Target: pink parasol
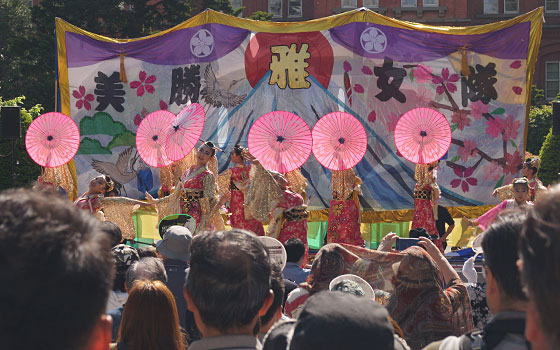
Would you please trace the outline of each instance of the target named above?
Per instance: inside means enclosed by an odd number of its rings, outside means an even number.
[[[292,113],[284,111],[273,111],[262,116],[255,121],[250,130],[248,136],[248,146],[250,153],[260,161],[264,168],[282,173],[289,172],[298,168],[305,163],[311,152],[312,144],[312,139],[310,130],[305,121]]]
[[[312,131],[313,141],[313,152],[318,161],[325,167],[332,170],[345,170],[354,167],[364,156],[367,146],[367,136],[364,128],[360,121],[350,114],[343,112],[334,112],[325,115],[316,123]]]
[[[450,146],[452,134],[449,123],[444,115],[435,110],[428,108],[415,108],[403,114],[396,124],[394,137],[397,150],[408,160],[417,164],[428,164],[438,160],[447,152]]]
[[[52,112],[43,114],[33,121],[27,131],[25,141],[27,152],[34,162],[44,167],[54,168],[65,164],[75,156],[80,144],[80,135],[78,127],[74,121],[69,117],[59,112]]]
[[[166,166],[172,163],[172,160],[166,154],[165,140],[169,129],[176,118],[173,113],[165,110],[158,110],[147,115],[142,121],[137,129],[136,140],[136,146],[139,154],[146,164],[157,168]]]
[[[166,149],[168,157],[174,161],[182,160],[194,147],[200,138],[204,126],[205,116],[204,109],[199,103],[193,103],[181,110],[169,128],[166,140]]]

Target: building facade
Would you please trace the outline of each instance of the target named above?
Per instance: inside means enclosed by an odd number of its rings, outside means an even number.
[[[256,11],[263,11],[275,14],[273,21],[302,21],[324,17],[358,8],[365,7],[383,15],[399,19],[427,24],[445,26],[465,26],[480,25],[510,19],[539,7],[545,7],[543,33],[533,83],[539,88],[544,90],[546,99],[550,100],[555,98],[560,91],[560,0],[231,0],[234,8],[244,6],[243,16],[247,16]]]

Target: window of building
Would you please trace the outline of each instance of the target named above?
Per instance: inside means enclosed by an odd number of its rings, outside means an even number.
[[[417,0],[401,0],[401,7],[416,7],[417,5]]]
[[[230,0],[231,5],[233,10],[235,10],[239,8],[243,7],[243,0]],[[239,15],[241,17],[242,15],[242,11]]]
[[[375,8],[379,7],[379,0],[363,0],[363,6],[366,7],[371,8]]]
[[[504,13],[518,13],[519,11],[519,1],[517,0],[504,0]]]
[[[546,0],[545,5],[545,11],[550,12],[559,12],[560,10],[560,0]]]
[[[555,99],[560,91],[560,62],[546,62],[546,90],[545,88],[546,99],[550,100],[551,99]]]
[[[497,14],[499,11],[499,7],[498,0],[484,0],[484,14]]]
[[[428,7],[434,7],[439,6],[439,0],[423,0],[423,6]]]
[[[301,17],[302,15],[302,0],[288,0],[288,16],[291,17]]]
[[[274,17],[282,17],[282,0],[268,0],[268,13],[270,13],[274,15]]]
[[[357,0],[341,0],[341,4],[343,8],[356,8],[357,6]]]

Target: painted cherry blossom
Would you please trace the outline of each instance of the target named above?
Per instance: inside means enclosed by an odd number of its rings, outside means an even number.
[[[509,114],[503,122],[503,127],[504,131],[502,136],[504,141],[509,141],[510,139],[514,139],[516,138],[518,134],[518,130],[520,126],[520,121],[518,121],[514,120],[514,116],[510,115]]]
[[[373,109],[369,114],[368,117],[368,121],[371,123],[375,122],[376,118],[376,113]]]
[[[508,174],[515,174],[519,171],[522,160],[521,156],[518,150],[517,150],[511,155],[506,152],[505,156],[505,160],[504,173]]]
[[[136,126],[139,126],[141,122],[145,117],[148,113],[148,112],[145,107],[144,109],[143,107],[142,111],[135,116],[133,121]]]
[[[139,81],[132,81],[130,84],[130,88],[138,90],[136,92],[137,96],[143,96],[145,91],[146,91],[151,94],[153,94],[155,90],[155,88],[151,85],[150,84],[154,83],[157,79],[155,75],[151,75],[147,77],[147,73],[143,70],[139,72]]]
[[[457,154],[461,156],[461,160],[467,162],[470,157],[474,157],[475,156],[477,152],[476,147],[477,149],[477,143],[472,140],[466,139],[468,140],[464,140],[464,146],[459,148],[457,152]]]
[[[452,113],[451,122],[453,124],[457,124],[457,129],[462,130],[467,126],[470,126],[471,122],[471,119],[469,118],[468,111],[464,110],[458,110],[458,111]]]
[[[440,96],[445,92],[445,88],[441,85],[444,84],[450,93],[454,93],[457,89],[456,85],[452,83],[456,83],[459,79],[459,75],[455,74],[449,75],[449,68],[443,68],[442,71],[441,76],[436,76],[438,75],[432,77],[432,81],[434,84],[438,84],[436,91]]]
[[[86,90],[84,86],[79,86],[79,89],[72,92],[73,97],[77,99],[76,104],[75,104],[78,109],[82,109],[82,107],[89,111],[90,109],[91,111],[91,106],[90,102],[94,100],[94,95],[92,94],[86,94]]]
[[[386,116],[387,124],[387,128],[389,132],[393,133],[395,130],[396,125],[399,119],[399,117],[397,114],[393,113],[391,113],[387,118]]]
[[[159,103],[160,109],[163,110],[167,110],[168,108],[168,107],[167,103],[162,100],[160,100]]]
[[[363,66],[361,70],[362,72],[363,73],[367,75],[373,75],[373,72],[370,67],[366,66]]]
[[[458,166],[454,168],[454,173],[460,178],[452,180],[450,184],[452,188],[456,188],[460,186],[463,192],[469,192],[471,186],[476,186],[478,182],[476,178],[470,176],[474,173],[474,168],[470,167],[468,168],[464,168]]]
[[[360,84],[355,84],[354,87],[354,91],[357,93],[364,93],[365,90],[364,89],[362,85]]]
[[[485,104],[480,100],[477,100],[477,101],[471,104],[471,115],[475,120],[479,120],[483,118],[483,114],[489,112],[489,106]]]
[[[501,166],[496,162],[489,162],[483,166],[483,175],[487,180],[498,181],[502,175],[503,170]]]
[[[343,68],[345,72],[348,72],[352,70],[352,66],[351,65],[348,61],[344,61],[343,64]]]
[[[413,70],[413,75],[415,79],[416,79],[418,83],[423,83],[428,82],[432,80],[432,69],[428,66],[423,65],[425,64],[418,64],[416,68],[416,69]]]
[[[497,137],[502,133],[503,129],[503,120],[497,117],[494,118],[496,119],[490,119],[486,121],[487,128],[486,129],[486,134],[491,135],[492,139]]]

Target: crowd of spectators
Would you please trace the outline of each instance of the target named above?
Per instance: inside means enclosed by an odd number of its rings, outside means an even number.
[[[560,203],[560,185],[539,196],[533,207],[500,214],[482,235],[483,273],[486,287],[484,297],[493,317],[477,329],[473,324],[471,301],[465,283],[429,238],[420,236],[418,245],[399,252],[392,249],[397,235],[387,234],[377,251],[343,244],[326,244],[316,255],[309,270],[305,265],[305,247],[299,239],[291,239],[286,242],[287,263],[284,269],[270,257],[268,248],[252,233],[242,230],[203,232],[193,236],[188,227],[170,226],[155,247],[134,248],[123,243],[117,225],[101,223],[87,212],[79,210],[58,194],[44,189],[15,189],[0,193],[0,271],[4,279],[0,291],[0,338],[5,349],[83,349],[87,350],[202,349],[343,349],[528,349],[547,350],[560,348]]]

